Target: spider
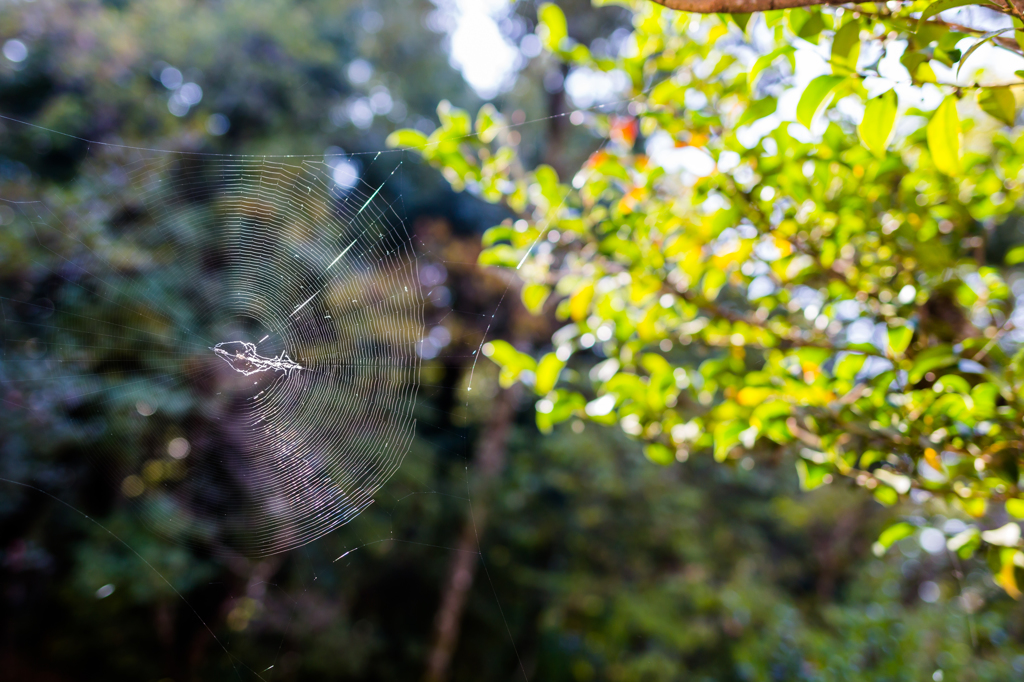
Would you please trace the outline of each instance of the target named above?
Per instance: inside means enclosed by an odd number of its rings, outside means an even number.
[[[291,358],[284,349],[277,357],[265,357],[258,354],[254,343],[240,341],[220,342],[211,349],[234,369],[246,376],[265,371],[279,371],[290,375],[292,371],[305,369]]]

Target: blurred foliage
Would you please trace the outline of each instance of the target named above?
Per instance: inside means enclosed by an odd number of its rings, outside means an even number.
[[[519,216],[487,231],[480,263],[517,269],[526,307],[565,320],[538,361],[498,340],[482,348],[501,368],[505,385],[521,379],[537,390],[537,424],[543,431],[574,416],[613,425],[646,442],[647,458],[664,465],[706,452],[719,462],[793,454],[804,490],[831,483],[841,473],[888,506],[907,496],[978,519],[948,544],[964,559],[984,545],[1006,592],[1019,597],[1021,484],[1020,459],[1024,443],[1024,349],[1016,295],[1023,283],[1017,222],[1021,216],[1024,150],[1015,97],[1022,70],[1011,83],[957,83],[960,67],[981,44],[1006,34],[999,48],[1021,54],[1018,10],[1012,4],[996,8],[1010,26],[982,36],[961,55],[957,47],[983,31],[941,21],[938,13],[968,3],[907,2],[897,6],[813,7],[746,15],[700,17],[637,1],[630,33],[617,55],[600,57],[569,35],[565,16],[556,4],[540,5],[538,33],[553,56],[575,69],[628,75],[627,103],[572,113],[601,143],[570,179],[544,164],[527,171],[509,137],[516,135],[491,105],[481,106],[475,118],[442,102],[441,127],[428,136],[409,130],[395,132],[389,143],[419,150],[456,187],[505,205]],[[832,72],[812,78],[796,93],[795,61],[819,56]],[[607,358],[585,373],[575,362],[579,354]],[[898,56],[905,79],[883,69]],[[797,104],[789,117],[775,114],[783,101]],[[896,536],[889,534],[874,546],[881,553]],[[886,90],[869,98],[867,86]]]
[[[98,145],[5,121],[0,132],[0,195],[6,200],[43,199],[66,229],[48,232],[0,208],[0,303],[3,307],[0,365],[0,476],[38,489],[0,483],[0,665],[10,679],[89,680],[407,680],[421,677],[452,546],[466,515],[466,464],[499,383],[525,378],[542,388],[552,410],[520,415],[481,546],[488,571],[473,588],[452,673],[459,680],[519,679],[518,657],[531,679],[566,680],[1003,680],[1024,674],[1024,621],[1019,606],[997,587],[982,560],[945,552],[928,532],[970,532],[959,509],[932,509],[883,536],[894,549],[879,560],[870,548],[896,513],[840,485],[801,493],[787,453],[767,447],[760,432],[750,454],[726,452],[731,468],[694,456],[685,466],[655,467],[621,431],[592,423],[613,414],[648,429],[669,406],[650,411],[637,391],[598,416],[586,412],[616,375],[649,386],[655,346],[670,335],[656,318],[652,338],[636,331],[651,298],[628,299],[629,285],[605,289],[599,266],[563,276],[550,239],[524,263],[523,300],[534,311],[566,299],[573,324],[549,354],[492,343],[505,367],[478,364],[471,394],[466,389],[473,353],[486,333],[548,339],[550,320],[517,316],[498,304],[508,283],[499,271],[478,269],[479,228],[502,220],[465,194],[448,193],[432,174],[412,166],[381,193],[403,200],[419,252],[430,323],[451,330],[448,350],[424,364],[417,442],[378,501],[350,525],[301,550],[256,561],[210,545],[177,546],[148,532],[103,456],[129,448],[141,463],[156,445],[118,415],[135,409],[135,390],[160,396],[149,429],[217,434],[189,387],[166,381],[190,360],[175,354],[170,368],[154,361],[153,336],[213,324],[199,316],[194,291],[215,269],[184,279],[158,264],[161,245],[136,239],[113,210],[133,199],[122,175],[132,150],[97,152]],[[430,120],[470,135],[469,119],[453,106],[431,113],[441,96],[475,109],[478,101],[448,64],[440,36],[423,29],[429,3],[260,2],[236,3],[34,1],[0,9],[0,37],[16,36],[29,47],[25,62],[0,61],[0,113],[95,141],[195,151],[270,153],[377,150],[390,130],[404,125],[430,136]],[[569,166],[607,132],[603,170],[572,190],[546,170],[507,186],[506,170],[489,166],[494,189],[520,188],[540,213],[522,231],[490,232],[484,258],[518,262],[549,218],[565,246],[622,259],[614,276],[645,266],[665,205],[647,224],[643,202],[667,202],[635,170],[627,143],[651,134],[627,112],[615,120],[592,116],[584,127],[526,126],[506,161],[533,168],[541,159]],[[479,154],[458,165],[454,155],[508,139],[503,119],[559,115],[561,91],[542,82],[560,67],[550,54],[532,57],[514,88],[480,116],[480,136],[446,148],[447,177],[486,194]],[[692,409],[686,453],[704,450],[704,423],[732,380],[750,377],[729,364],[759,357],[756,344],[741,353],[710,342],[721,321],[702,311],[706,324],[664,354],[672,382],[709,380],[710,404],[681,393],[677,403]],[[632,214],[610,203],[621,238],[584,224],[580,190],[620,193],[620,168],[641,187]],[[72,344],[52,330],[53,314],[84,314],[98,327],[131,319],[139,334]],[[50,349],[62,344],[94,372],[95,397],[69,404],[52,383],[64,378]],[[594,48],[623,21],[619,8],[592,9],[581,3],[566,18],[566,31]],[[807,183],[792,167],[825,152],[782,136],[765,159],[773,182]],[[717,293],[694,285],[698,301],[746,313],[733,269]],[[603,314],[623,328],[604,358],[580,352],[579,339],[604,325]],[[351,118],[382,85],[406,112]],[[551,42],[559,15],[549,8],[540,28],[526,3],[515,20]],[[178,117],[169,107],[188,82],[202,87],[202,98]],[[976,236],[957,199],[943,196],[961,238]],[[700,107],[664,110],[698,132],[688,117],[707,116],[707,132],[719,125]],[[908,203],[880,180],[863,182],[896,210]],[[153,315],[129,291],[139,285],[171,318]],[[351,66],[362,58],[370,68],[369,81],[353,83]],[[919,173],[942,187],[920,151],[925,170],[897,168],[895,175]],[[877,230],[852,230],[876,254]],[[117,379],[124,368],[145,379],[140,389]],[[82,272],[93,273],[93,296],[81,295]],[[675,289],[671,314],[681,316],[687,303]],[[873,282],[881,263],[854,266]],[[827,366],[803,390],[834,379]],[[724,370],[702,372],[699,363],[716,358]],[[785,328],[818,333],[787,315]],[[678,41],[679,49],[704,51],[705,43]],[[805,484],[820,463],[805,457]],[[1006,150],[976,164],[1012,158]],[[781,305],[791,287],[769,295]],[[382,182],[370,165],[366,182]],[[814,267],[793,277],[820,277]],[[626,307],[608,314],[617,296]]]

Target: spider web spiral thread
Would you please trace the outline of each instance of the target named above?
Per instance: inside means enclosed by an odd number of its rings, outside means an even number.
[[[153,528],[182,542],[211,544],[254,556],[281,552],[315,540],[358,515],[400,465],[412,439],[420,360],[414,348],[423,335],[423,308],[415,256],[401,218],[378,187],[338,185],[331,172],[338,159],[313,160],[161,154],[129,161],[110,173],[114,212],[93,214],[88,203],[55,210],[40,202],[19,206],[59,286],[49,316],[33,315],[35,301],[1,301],[17,323],[5,323],[5,347],[37,336],[46,339],[47,376],[7,377],[29,390],[54,392],[69,413],[100,404],[111,417],[86,439]],[[239,351],[229,363],[217,347]]]

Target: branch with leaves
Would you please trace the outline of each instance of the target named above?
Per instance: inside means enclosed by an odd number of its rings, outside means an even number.
[[[973,520],[971,537],[950,538],[950,548],[963,558],[987,546],[998,555],[1000,584],[1017,595],[1014,561],[1024,566],[1024,546],[1006,533],[984,533],[1010,516],[1024,518],[1024,495],[1017,471],[1024,458],[1024,345],[1009,331],[1018,312],[1010,286],[1024,260],[1024,245],[1015,246],[990,265],[978,257],[991,229],[1024,213],[1024,145],[1014,88],[979,86],[971,93],[979,107],[962,107],[968,88],[936,82],[934,65],[960,69],[982,43],[1009,35],[976,35],[935,18],[964,2],[907,2],[895,10],[817,6],[682,21],[653,3],[637,2],[631,48],[615,59],[597,58],[569,36],[564,15],[551,3],[540,6],[538,32],[551,55],[573,68],[626,73],[631,77],[630,107],[611,113],[588,112],[585,121],[602,144],[568,183],[543,164],[527,172],[504,117],[488,104],[475,117],[446,105],[438,109],[442,126],[430,135],[400,130],[389,143],[417,150],[457,186],[507,206],[522,218],[487,231],[481,263],[513,270],[525,281],[520,293],[528,309],[563,321],[549,348],[534,358],[498,340],[485,347],[505,383],[528,382],[537,396],[537,425],[544,431],[572,418],[617,425],[643,443],[649,459],[666,466],[704,453],[722,463],[773,461],[780,450],[792,457],[805,490],[847,479],[889,506],[913,494],[918,502],[937,500]],[[869,98],[864,78],[885,80],[880,59],[896,45],[899,37],[905,88],[938,87],[943,96],[931,110],[904,101],[894,88]],[[798,44],[826,59],[832,70],[797,87],[793,77]],[[778,115],[778,100],[792,88],[801,87],[793,121]],[[669,171],[664,161],[684,150],[682,170]],[[961,137],[972,130],[988,131],[967,150]],[[867,42],[876,42],[873,64],[860,59]],[[762,53],[750,61],[755,26]],[[973,35],[977,40],[962,55],[957,44]],[[883,549],[894,541],[895,533],[878,540]],[[1016,17],[1016,7],[997,8]]]

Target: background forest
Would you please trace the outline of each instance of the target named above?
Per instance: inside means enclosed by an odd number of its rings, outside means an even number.
[[[530,315],[503,271],[477,265],[484,231],[514,217],[507,208],[486,203],[409,151],[400,153],[404,171],[385,185],[387,169],[350,157],[366,183],[400,205],[417,254],[429,328],[444,328],[433,351],[424,353],[414,443],[402,466],[363,515],[315,543],[283,554],[251,560],[221,547],[166,542],[143,526],[122,481],[96,462],[95,453],[144,446],[144,434],[119,422],[117,399],[69,405],[40,379],[51,375],[47,317],[67,294],[65,257],[98,268],[69,241],[51,240],[8,204],[0,204],[0,306],[4,311],[0,385],[0,553],[0,668],[10,680],[558,680],[1004,680],[1024,677],[1024,610],[996,581],[983,555],[962,559],[928,529],[956,536],[971,520],[964,510],[877,499],[847,480],[805,491],[792,459],[714,461],[698,454],[666,465],[617,427],[569,417],[544,434],[526,390],[499,387],[499,367],[478,362],[473,392],[465,390],[483,334],[538,353],[557,327],[553,314]],[[442,100],[475,113],[487,100],[516,127],[514,144],[525,167],[548,163],[565,181],[603,142],[577,111],[618,101],[624,86],[593,71],[577,71],[541,48],[536,5],[415,0],[107,1],[33,0],[0,4],[0,197],[9,203],[43,197],[70,210],[64,221],[79,236],[119,247],[166,309],[190,305],[177,283],[109,217],[120,196],[108,189],[125,156],[90,142],[226,154],[358,154],[388,149],[388,135],[403,128],[427,135],[450,122]],[[635,20],[629,9],[564,1],[569,36],[598,56],[616,53]],[[81,361],[99,366],[111,356],[133,372],[152,363],[143,346],[126,353],[110,340],[77,349]],[[159,417],[171,425],[196,419],[201,408],[182,391]],[[882,557],[871,551],[882,531],[900,519],[913,528]],[[88,316],[115,321],[125,302],[89,302]],[[998,261],[1017,241],[1012,229],[989,246]],[[490,61],[463,49],[475,39],[493,41]],[[596,351],[573,367],[584,376],[603,359]]]

